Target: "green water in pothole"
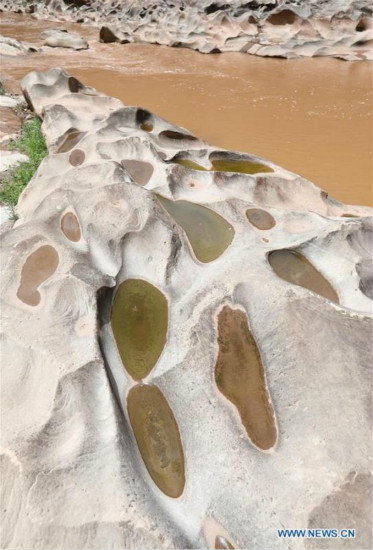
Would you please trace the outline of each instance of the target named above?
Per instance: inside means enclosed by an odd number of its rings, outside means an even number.
[[[177,498],[182,494],[185,483],[185,470],[183,449],[179,431],[175,417],[163,393],[154,385],[137,384],[128,392],[127,405],[131,424],[141,456],[151,477],[160,490],[170,497]]]
[[[59,256],[55,248],[49,245],[43,245],[30,254],[25,261],[22,268],[20,283],[17,293],[17,297],[26,304],[32,306],[36,306],[40,303],[41,297],[39,290],[39,286],[52,276],[59,264]]]
[[[235,233],[233,227],[220,215],[208,208],[183,200],[171,201],[159,195],[156,195],[159,201],[176,222],[185,232],[195,255],[198,260],[204,263],[210,262],[218,258],[228,247],[231,243]]]
[[[211,163],[211,168],[207,169],[190,159],[179,158],[172,161],[173,162],[192,169],[202,171],[215,171],[239,173],[250,174],[269,172],[273,172],[272,168],[264,164],[247,160],[218,159],[212,160]]]
[[[208,171],[208,169],[200,165],[196,162],[190,159],[184,159],[180,158],[182,159],[176,159],[172,160],[173,163],[177,163],[178,164],[194,170],[204,171]]]
[[[286,281],[305,288],[317,294],[334,302],[339,303],[339,299],[338,295],[332,286],[304,255],[295,250],[283,249],[270,252],[268,258],[270,265],[277,275]]]
[[[141,380],[148,375],[158,360],[166,343],[168,326],[168,306],[167,299],[161,291],[146,281],[139,279],[126,279],[119,287],[114,297],[111,315],[111,326],[120,356],[123,364],[128,373],[136,380]]]

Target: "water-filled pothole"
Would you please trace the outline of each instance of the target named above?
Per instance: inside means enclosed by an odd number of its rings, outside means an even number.
[[[208,169],[200,165],[196,162],[190,159],[186,158],[177,158],[172,160],[172,163],[176,163],[178,164],[194,170],[204,171],[208,171]]]
[[[80,149],[74,149],[69,156],[69,161],[72,166],[76,167],[82,165],[85,160],[85,152]]]
[[[214,171],[231,172],[247,174],[252,174],[264,172],[273,172],[272,168],[265,164],[248,160],[237,160],[225,158],[223,159],[212,159],[212,170]]]
[[[148,375],[158,360],[166,343],[168,326],[168,306],[166,297],[160,290],[145,280],[137,279],[128,279],[121,283],[114,297],[111,314],[111,326],[122,362],[129,374],[136,380],[141,380]]]
[[[136,183],[142,186],[147,184],[151,177],[154,170],[153,165],[147,162],[130,159],[125,159],[121,161],[122,165]]]
[[[228,247],[231,243],[235,233],[233,227],[221,216],[209,208],[186,201],[182,200],[172,201],[158,195],[157,198],[167,211],[181,227],[185,232],[196,257],[200,261],[204,263],[210,262],[218,258]]]
[[[81,132],[76,130],[77,131],[70,131],[66,136],[58,147],[56,151],[56,153],[62,153],[70,151],[86,134],[85,132]]]
[[[31,254],[26,260],[22,268],[20,284],[17,293],[17,297],[26,304],[32,306],[39,305],[41,297],[38,288],[44,282],[56,271],[59,261],[59,257],[55,248],[49,245],[43,245]]]
[[[331,285],[303,254],[295,250],[285,249],[273,251],[269,253],[268,258],[270,265],[277,275],[288,282],[305,288],[317,294],[334,302],[339,303],[339,296]]]
[[[172,130],[163,130],[159,135],[159,137],[167,138],[167,139],[179,141],[184,141],[182,140],[191,141],[197,141],[196,137],[190,134],[187,134],[180,132]]]
[[[277,432],[274,414],[270,399],[260,352],[249,327],[246,314],[240,310],[225,306],[218,315],[218,337],[219,351],[215,371],[215,377],[216,383],[221,393],[235,405],[241,417],[242,422],[252,443],[262,450],[268,450],[275,445],[277,438]]]
[[[155,385],[138,384],[129,391],[127,399],[127,404],[130,421],[142,458],[151,477],[160,490],[170,497],[177,498],[182,494],[185,483],[185,470],[183,449],[179,431],[175,417],[163,393]]]
[[[252,174],[266,172],[273,172],[273,169],[267,165],[257,162],[241,159],[230,159],[226,158],[222,159],[211,159],[211,166],[209,169],[205,168],[189,158],[176,158],[172,160],[172,162],[195,170],[206,171],[216,171],[237,173]]]
[[[234,549],[234,547],[225,537],[221,536],[216,536],[215,541],[215,549],[221,549],[225,550]]]
[[[61,223],[61,229],[66,238],[73,242],[78,242],[81,238],[81,232],[79,222],[75,214],[71,212],[67,212],[62,216]]]
[[[261,230],[268,230],[272,228],[276,225],[276,221],[271,214],[264,210],[256,208],[251,208],[246,211],[247,218],[252,225]]]
[[[152,132],[154,128],[153,124],[147,124],[145,123],[140,125],[140,129],[147,132]]]

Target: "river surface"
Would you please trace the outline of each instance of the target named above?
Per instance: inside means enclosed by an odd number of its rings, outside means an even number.
[[[257,154],[307,178],[336,198],[346,203],[369,205],[373,203],[372,189],[373,171],[373,139],[372,126],[373,80],[372,65],[368,62],[351,63],[334,59],[322,58],[289,60],[262,58],[239,53],[226,53],[215,55],[205,55],[191,50],[146,44],[99,44],[98,29],[77,24],[40,21],[25,15],[2,13],[0,29],[1,34],[40,45],[39,33],[46,28],[65,28],[76,31],[85,36],[91,45],[89,50],[79,52],[58,48],[16,57],[4,56],[1,61],[1,79],[10,91],[19,91],[19,80],[31,70],[45,70],[59,65],[85,83],[103,92],[121,99],[126,105],[139,105],[187,129],[192,133],[220,147]]]

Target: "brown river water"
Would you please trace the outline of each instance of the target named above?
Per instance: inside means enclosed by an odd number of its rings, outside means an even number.
[[[46,28],[64,28],[77,31],[89,40],[90,50],[78,52],[59,48],[17,57],[4,56],[1,60],[1,79],[10,91],[19,91],[19,80],[31,70],[46,70],[55,66],[62,67],[85,83],[103,92],[119,98],[128,105],[139,105],[187,129],[192,133],[220,147],[257,154],[307,178],[336,198],[346,203],[373,205],[372,187],[373,175],[373,91],[372,65],[368,62],[351,63],[334,59],[322,58],[289,60],[262,58],[239,53],[226,53],[215,55],[205,55],[191,50],[146,44],[99,44],[98,29],[76,24],[39,21],[30,16],[2,13],[0,29],[1,34],[40,45],[39,33]]]

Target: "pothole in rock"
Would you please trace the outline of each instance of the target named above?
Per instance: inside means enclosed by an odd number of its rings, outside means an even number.
[[[138,384],[129,391],[127,398],[127,407],[131,424],[140,453],[150,476],[161,491],[170,497],[175,498],[181,496],[185,485],[185,469],[183,448],[177,423],[174,415],[163,393],[154,385]]]
[[[125,159],[120,162],[125,169],[130,175],[135,182],[142,186],[148,183],[154,171],[153,165],[147,162],[129,159]]]
[[[219,349],[215,372],[215,380],[220,392],[236,406],[249,438],[254,445],[262,450],[270,450],[277,442],[277,432],[274,412],[272,407],[266,382],[265,374],[259,349],[249,327],[247,317],[243,311],[225,306],[218,315],[218,339]]]
[[[119,285],[114,297],[111,314],[111,326],[117,346],[123,365],[132,378],[136,380],[142,380],[148,375],[158,360],[166,343],[168,326],[168,305],[166,297],[160,290],[145,280],[139,279],[127,279]]]
[[[55,248],[49,245],[43,245],[31,254],[26,260],[22,268],[20,285],[17,292],[17,297],[26,304],[32,306],[37,306],[40,302],[41,297],[38,288],[44,282],[56,271],[59,261],[59,257]]]
[[[61,229],[63,233],[67,239],[73,242],[78,242],[81,238],[81,232],[79,222],[75,214],[71,212],[67,212],[62,216],[61,223]]]
[[[226,538],[221,536],[217,536],[215,539],[215,549],[223,549],[225,550],[234,549],[234,547]]]
[[[70,164],[75,167],[79,166],[83,164],[85,160],[85,152],[80,149],[76,149],[70,154],[69,159]]]
[[[149,132],[152,132],[154,128],[153,122],[153,118],[152,114],[148,111],[144,109],[139,108],[136,112],[136,121],[137,125],[139,125],[141,130]]]
[[[159,137],[177,141],[197,141],[196,137],[190,134],[187,134],[176,131],[170,130],[163,130],[159,135]]]
[[[338,295],[332,286],[316,268],[312,264],[305,256],[296,250],[284,249],[270,252],[268,256],[268,260],[272,268],[277,275],[288,282],[305,288],[335,303],[339,303],[339,299]]]
[[[176,158],[172,160],[172,162],[195,170],[206,171],[212,171],[225,172],[249,174],[253,174],[267,172],[273,172],[272,168],[265,164],[253,161],[241,159],[231,159],[227,158],[219,159],[211,159],[211,168],[205,168],[190,158]]]
[[[66,136],[58,147],[56,151],[56,153],[64,153],[69,151],[73,149],[78,142],[84,137],[86,133],[75,130],[71,130]]]
[[[180,227],[184,230],[195,255],[198,260],[204,263],[210,262],[218,258],[228,247],[231,243],[235,233],[233,227],[221,216],[209,208],[186,201],[182,200],[174,201],[169,200],[159,195],[156,195],[159,201]]]
[[[273,228],[276,224],[275,220],[271,214],[264,210],[256,208],[247,209],[246,214],[248,220],[252,225],[261,230],[268,230]]]

